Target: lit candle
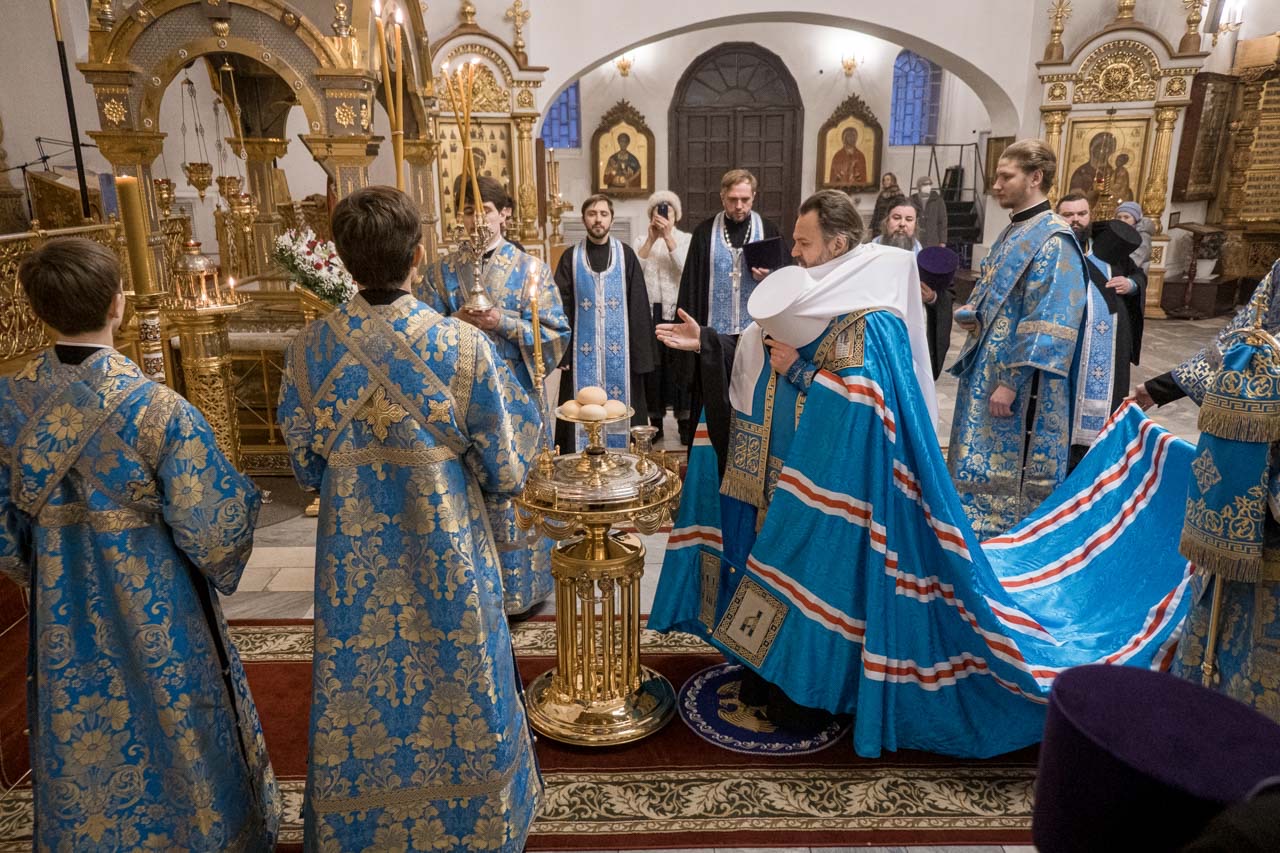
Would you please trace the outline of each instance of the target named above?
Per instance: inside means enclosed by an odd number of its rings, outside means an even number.
[[[403,137],[404,127],[403,116],[405,80],[402,49],[402,12],[398,7],[395,11],[395,22],[393,30],[395,41],[394,49],[396,77],[396,93],[395,116],[393,135],[393,154],[395,158],[396,184],[398,190],[404,191]]]
[[[156,291],[148,260],[149,251],[148,240],[150,230],[139,183],[136,177],[122,176],[115,179],[121,219],[124,228],[134,292],[138,296],[151,295]]]

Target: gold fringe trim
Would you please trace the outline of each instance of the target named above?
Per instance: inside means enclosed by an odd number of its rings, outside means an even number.
[[[1247,557],[1237,553],[1228,553],[1215,544],[1204,541],[1193,527],[1184,527],[1179,546],[1180,553],[1202,570],[1228,580],[1249,583],[1256,583],[1260,580],[1263,561],[1260,547],[1258,554],[1253,557]]]
[[[1280,441],[1280,404],[1271,403],[1263,404],[1253,403],[1249,404],[1255,411],[1233,411],[1230,407],[1231,400],[1210,393],[1205,398],[1199,415],[1198,426],[1201,431],[1220,438],[1251,443],[1268,443]]]
[[[764,483],[762,478],[758,480],[745,474],[730,470],[726,470],[719,493],[726,496],[731,497],[758,508],[764,508]]]

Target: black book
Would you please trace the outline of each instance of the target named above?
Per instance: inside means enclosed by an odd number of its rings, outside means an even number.
[[[787,265],[784,243],[781,237],[771,237],[759,241],[746,243],[743,247],[744,258],[749,268],[762,268],[772,271],[779,269]]]

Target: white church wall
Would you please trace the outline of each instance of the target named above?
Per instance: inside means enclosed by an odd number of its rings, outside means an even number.
[[[603,113],[624,97],[644,115],[656,138],[655,188],[669,187],[669,112],[675,87],[689,64],[706,51],[724,42],[753,42],[779,55],[795,79],[804,103],[801,194],[808,195],[815,187],[818,130],[837,106],[853,92],[864,99],[880,121],[885,133],[881,170],[895,172],[904,186],[912,174],[912,149],[908,146],[888,146],[893,63],[902,47],[876,38],[832,27],[782,23],[735,25],[686,33],[626,52],[633,62],[629,77],[622,77],[612,61],[598,67],[580,79],[583,150],[559,152],[562,195],[576,207],[591,191],[589,143]],[[939,142],[971,142],[990,125],[981,100],[961,80],[945,73],[939,131]],[[644,199],[616,201],[617,215],[634,217],[641,230],[647,206]],[[857,57],[859,67],[847,78],[839,61],[848,54]],[[869,217],[874,204],[874,193],[858,198],[859,210]],[[915,173],[921,174],[928,164],[927,149],[919,149]],[[690,230],[698,223],[682,222],[680,227]]]

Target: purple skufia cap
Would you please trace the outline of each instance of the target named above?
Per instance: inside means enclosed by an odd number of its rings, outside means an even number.
[[[960,261],[959,255],[948,248],[940,246],[933,246],[923,249],[919,252],[916,259],[921,281],[935,290],[946,289],[950,287]]]
[[[1120,264],[1134,251],[1142,245],[1141,235],[1134,227],[1115,219],[1094,223],[1091,232],[1091,247],[1093,254],[1108,264]]]
[[[1133,667],[1092,665],[1069,669],[1056,678],[1050,697],[1035,792],[1033,840],[1040,853],[1109,850],[1178,850],[1196,836],[1213,817],[1229,805],[1243,800],[1260,781],[1280,774],[1280,725],[1235,699],[1170,675]]]

